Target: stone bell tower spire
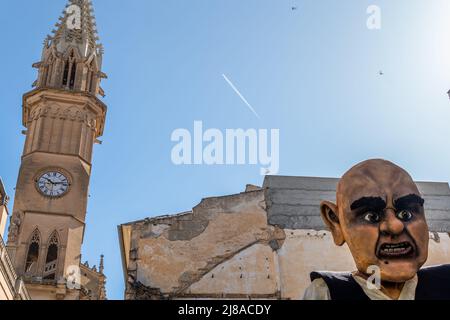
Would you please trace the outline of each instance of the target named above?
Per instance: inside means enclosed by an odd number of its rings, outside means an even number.
[[[93,285],[104,286],[104,275],[90,272],[89,279],[82,279],[89,273],[80,271],[81,248],[84,236],[89,183],[91,174],[93,147],[103,133],[106,118],[107,106],[98,98],[104,94],[99,82],[107,76],[101,71],[103,50],[98,40],[91,0],[70,0],[51,35],[45,39],[41,60],[33,65],[38,71],[38,78],[35,82],[33,90],[23,95],[23,113],[22,120],[26,137],[16,189],[15,199],[8,237],[8,250],[18,275],[24,278],[28,290],[33,299],[96,299],[101,296],[92,292],[102,292]]]
[[[92,4],[90,0],[70,0],[55,26],[57,28],[52,31],[52,35],[47,36],[44,45],[41,61],[32,65],[39,70],[39,75],[38,79],[34,84],[37,88],[47,87],[58,88],[93,93],[91,94],[104,96],[104,92],[100,86],[100,80],[107,77],[101,70],[102,64],[103,48],[99,41]]]
[[[97,43],[99,39],[97,33],[96,24],[92,4],[90,0],[70,0],[58,22],[56,25],[57,29],[53,31],[53,38],[58,45],[58,49],[61,51],[65,51],[69,45],[76,45],[84,56],[87,56],[101,46]]]

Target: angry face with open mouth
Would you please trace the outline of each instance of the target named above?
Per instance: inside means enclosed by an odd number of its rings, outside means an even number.
[[[400,283],[412,279],[427,260],[429,235],[424,212],[424,201],[413,180],[406,171],[390,162],[382,160],[369,160],[354,167],[345,174],[340,181],[337,188],[337,204],[325,201],[321,205],[322,217],[332,232],[335,243],[340,246],[347,243],[352,254],[359,272],[367,275],[368,266],[376,265],[381,269],[381,281]]]

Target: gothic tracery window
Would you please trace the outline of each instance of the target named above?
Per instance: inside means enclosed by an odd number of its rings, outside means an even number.
[[[33,233],[30,240],[27,257],[25,268],[25,272],[28,273],[34,273],[36,270],[39,256],[40,242],[40,235],[38,230],[36,229]]]
[[[62,85],[65,86],[69,87],[69,89],[74,89],[76,76],[76,71],[77,65],[75,55],[73,50],[72,50],[67,60],[65,61],[64,66],[63,78]]]
[[[71,73],[70,77],[69,86],[70,89],[74,89],[76,75],[76,71],[77,65],[75,62],[72,62],[72,66]]]
[[[68,82],[69,70],[69,62],[68,59],[65,63],[64,67],[63,80],[63,86],[66,86]]]

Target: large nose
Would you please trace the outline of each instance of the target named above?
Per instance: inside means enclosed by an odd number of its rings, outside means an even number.
[[[387,235],[394,236],[399,235],[403,232],[404,228],[404,225],[402,221],[398,219],[396,215],[395,214],[394,210],[390,209],[386,209],[383,219],[380,224],[380,231],[383,235]]]

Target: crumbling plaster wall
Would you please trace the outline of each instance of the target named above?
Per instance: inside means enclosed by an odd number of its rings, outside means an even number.
[[[144,220],[132,224],[130,257],[126,299],[234,298],[301,299],[305,290],[310,284],[309,274],[313,271],[323,270],[342,271],[354,271],[355,265],[347,246],[336,247],[329,232],[303,229],[283,229],[269,224],[264,192],[259,190],[229,196],[205,199],[191,212],[178,215]],[[430,255],[427,265],[450,263],[450,239],[448,233],[430,233]]]
[[[276,269],[274,251],[281,247],[285,238],[284,231],[277,227],[268,225],[263,192],[259,190],[225,197],[205,199],[189,213],[176,216],[144,221],[135,224],[132,229],[127,297],[132,297],[138,286],[146,287],[145,293],[152,296],[157,295],[168,298],[190,296],[200,297],[213,295],[222,297],[245,298],[253,295],[267,298],[279,296],[279,273]],[[204,279],[211,279],[211,283]],[[230,282],[232,277],[234,285]]]

